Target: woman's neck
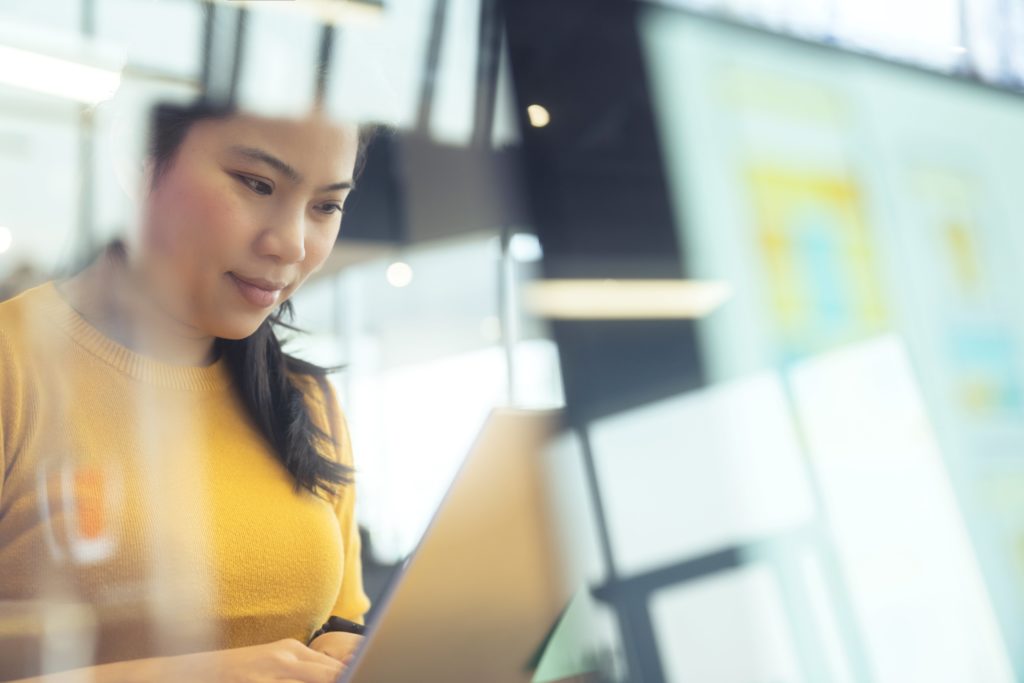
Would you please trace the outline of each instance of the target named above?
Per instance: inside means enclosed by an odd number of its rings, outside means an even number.
[[[72,277],[57,284],[58,289],[71,306],[87,321],[110,338],[138,353],[172,365],[187,366],[206,366],[215,360],[214,338],[180,321],[159,305],[158,300],[147,291],[146,283],[133,273],[124,254],[109,248],[94,262],[84,270]]]

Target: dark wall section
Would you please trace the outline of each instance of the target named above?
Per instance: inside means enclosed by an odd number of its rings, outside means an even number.
[[[544,274],[550,278],[678,278],[684,276],[682,257],[667,194],[635,21],[635,0],[506,0],[502,3],[514,84],[523,133],[524,181],[532,220],[544,250]],[[569,412],[582,421],[700,386],[702,377],[693,325],[690,321],[559,322],[553,327],[560,351]],[[552,117],[547,127],[531,128],[526,117],[526,106],[540,103]]]
[[[522,225],[526,220],[521,202],[519,158],[517,149],[493,149],[484,145],[458,146],[438,143],[422,132],[386,131],[371,142],[365,169],[358,181],[358,190],[352,194],[346,205],[346,216],[340,240],[364,240],[406,245],[423,243],[485,230],[494,230],[504,225]]]

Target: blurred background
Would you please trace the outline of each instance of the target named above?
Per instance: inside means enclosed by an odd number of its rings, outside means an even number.
[[[1016,0],[381,0],[0,0],[0,296],[8,297],[70,269],[132,226],[149,110],[158,102],[220,97],[267,116],[302,113],[320,93],[334,116],[387,126],[374,143],[329,264],[297,296],[296,354],[343,369],[332,376],[349,419],[360,474],[365,573],[371,598],[378,598],[417,542],[492,407],[564,408],[567,426],[548,454],[560,520],[601,635],[593,647],[610,680],[650,682],[994,682],[1024,680],[1024,319],[1020,306],[1024,212],[1017,187],[1024,179],[1024,5]]]

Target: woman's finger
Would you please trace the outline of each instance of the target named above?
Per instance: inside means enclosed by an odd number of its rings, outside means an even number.
[[[299,660],[305,662],[336,666],[339,661],[323,653],[310,648],[302,644],[300,649],[296,649],[296,655]]]
[[[336,659],[324,653],[315,651],[310,649],[303,657],[302,660],[306,662],[323,665],[335,666],[339,665],[339,661]]]
[[[364,638],[358,635],[339,632],[329,632],[318,637],[309,645],[313,649],[323,653],[343,662],[346,657],[356,652],[364,642]]]
[[[291,671],[286,674],[291,678],[295,678],[303,683],[335,683],[344,669],[337,660],[331,660],[332,664],[323,664],[312,662],[297,662]]]

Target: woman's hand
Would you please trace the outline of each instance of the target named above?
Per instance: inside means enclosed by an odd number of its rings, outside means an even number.
[[[312,649],[293,639],[286,639],[271,643],[240,648],[169,657],[126,661],[21,680],[14,683],[80,683],[85,680],[94,683],[180,683],[185,680],[191,683],[271,683],[275,681],[287,681],[291,683],[334,683],[344,668],[338,660]]]
[[[268,683],[272,681],[285,681],[307,683],[334,683],[344,668],[340,662],[293,639],[286,639],[267,644],[170,658],[165,661],[169,675],[160,679],[179,681],[239,683]]]
[[[361,636],[349,633],[336,631],[323,633],[312,641],[309,647],[319,652],[329,656],[347,666],[354,655],[355,650],[359,647],[364,638]]]

